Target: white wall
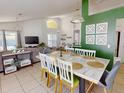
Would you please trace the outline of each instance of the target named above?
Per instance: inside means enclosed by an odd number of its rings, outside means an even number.
[[[0,23],[0,30],[7,30],[11,31],[12,30],[13,31],[22,30],[21,22],[7,22],[9,23],[5,22],[7,23]]]
[[[45,30],[46,32],[46,26],[45,21],[40,19],[38,19],[34,20],[24,21],[22,24],[22,28],[23,26],[21,34],[22,42],[22,46],[25,46],[25,36],[38,36],[39,38],[39,43],[43,42],[45,40],[43,35],[44,35]]]
[[[72,39],[66,40],[66,43],[72,44],[73,42],[73,24],[71,23],[72,17],[68,14],[69,15],[65,15],[61,17],[61,28],[62,32],[60,33],[68,35],[66,36],[68,37],[72,37]]]
[[[74,17],[76,17],[77,16],[80,15],[80,12],[74,12],[61,16],[61,29],[62,29],[62,34],[66,34],[67,35],[66,37],[72,37],[71,39],[66,39],[66,42],[67,44],[73,44],[74,43],[74,30],[80,29],[81,30],[81,24],[79,23],[79,24],[74,24],[70,22],[74,19]],[[81,39],[80,37],[82,37],[80,36],[79,38]],[[81,32],[81,31],[80,32]],[[81,34],[81,33],[80,33]],[[81,40],[80,40],[81,41]]]
[[[25,36],[38,36],[39,38],[39,43],[44,42],[47,44],[48,43],[48,39],[47,41],[48,37],[47,39],[48,35],[47,37],[48,33],[54,34],[57,34],[58,38],[57,41],[58,39],[58,46],[59,44],[59,36],[61,35],[59,35],[61,31],[60,24],[61,26],[60,20],[57,21],[59,25],[59,28],[56,30],[51,30],[47,29],[47,28],[46,24],[47,26],[46,21],[48,19],[34,19],[36,20],[32,20],[24,21],[22,24],[22,28],[23,26],[21,34],[22,42],[22,46],[25,47]]]
[[[117,19],[116,26],[116,31],[124,31],[124,18],[120,19]]]
[[[4,23],[0,23],[0,30],[4,30],[2,29],[9,30],[16,30],[14,31],[20,30],[21,32],[22,46],[25,47],[25,36],[38,36],[39,38],[39,42],[42,43],[40,42],[45,42],[47,45],[47,35],[48,33],[52,33],[52,34],[54,33],[58,35],[58,40],[61,40],[60,39],[60,34],[67,34],[67,37],[72,37],[72,39],[67,40],[67,44],[68,43],[72,44],[73,42],[73,24],[71,23],[72,17],[71,18],[70,14],[65,15],[60,17],[58,17],[58,22],[59,26],[58,30],[59,32],[52,30],[54,31],[52,31],[48,29],[47,28],[46,23],[46,19],[39,19],[29,20],[21,22],[15,23],[17,22]],[[58,45],[59,45],[59,41],[58,41]]]

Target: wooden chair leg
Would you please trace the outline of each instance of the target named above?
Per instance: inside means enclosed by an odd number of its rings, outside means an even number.
[[[94,83],[91,83],[89,87],[86,92],[86,93],[90,93],[89,92],[92,88]]]
[[[71,93],[74,93],[74,88],[71,88]]]
[[[62,93],[62,80],[60,80],[60,93]]]
[[[41,80],[45,79],[44,78],[44,71],[45,70],[41,69]]]
[[[107,93],[107,91],[105,87],[104,89],[104,93]]]
[[[49,88],[50,86],[50,74],[48,73],[47,85]]]
[[[57,89],[58,79],[55,79],[55,93],[57,93]]]
[[[115,82],[113,80],[113,86],[112,84],[111,92],[110,93],[114,92],[113,91],[114,85]]]

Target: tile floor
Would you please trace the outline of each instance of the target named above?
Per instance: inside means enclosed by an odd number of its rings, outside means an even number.
[[[54,86],[51,86],[55,84],[54,83],[53,81],[50,88],[47,88],[46,85],[46,79],[45,81],[41,81],[40,63],[36,63],[38,64],[34,64],[33,66],[27,67],[18,71],[17,72],[6,75],[3,75],[3,73],[0,74],[0,93],[54,93]],[[68,90],[67,89],[62,89],[65,91],[62,91],[67,93]]]
[[[8,75],[3,75],[3,73],[0,74],[0,93],[54,93],[54,86],[51,86],[55,84],[54,83],[53,81],[50,88],[47,88],[46,85],[46,81],[41,81],[41,80],[40,63],[35,64],[32,68],[32,66],[28,67],[27,67],[18,71],[14,73],[12,73]],[[112,93],[124,93],[124,69],[120,69],[123,70],[123,71],[120,71],[121,74],[118,74],[121,76],[117,77],[116,82],[117,86],[113,86],[116,87],[116,88],[112,89],[115,91]],[[104,93],[102,92],[100,87],[96,86],[93,92],[94,93]],[[63,88],[63,93],[69,93],[69,90],[64,87]],[[75,93],[79,93],[77,88],[75,92]],[[119,89],[116,89],[118,88],[119,86]],[[121,92],[120,90],[121,87]],[[123,78],[122,76],[123,74]]]

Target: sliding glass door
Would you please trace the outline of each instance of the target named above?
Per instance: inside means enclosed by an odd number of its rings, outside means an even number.
[[[11,31],[5,31],[6,42],[7,50],[11,50],[16,49],[17,39],[17,32]]]
[[[3,51],[16,49],[17,43],[17,32],[15,31],[8,31],[2,30],[4,31],[0,31],[0,51]]]

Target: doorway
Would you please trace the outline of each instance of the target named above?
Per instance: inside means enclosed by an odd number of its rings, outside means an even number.
[[[117,19],[116,24],[116,43],[115,56],[120,58],[121,59],[121,63],[124,63],[124,18],[122,19]]]

